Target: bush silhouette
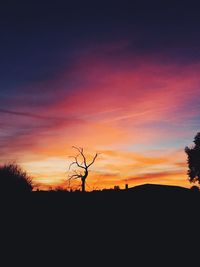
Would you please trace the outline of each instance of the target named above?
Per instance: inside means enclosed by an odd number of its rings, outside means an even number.
[[[22,193],[31,192],[33,188],[32,180],[31,179],[27,174],[27,173],[22,170],[21,167],[16,164],[12,163],[10,164],[6,164],[2,166],[0,166],[0,193]]]

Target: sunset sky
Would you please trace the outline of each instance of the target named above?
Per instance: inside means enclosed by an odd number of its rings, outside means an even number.
[[[200,22],[199,9],[182,1],[174,3],[161,4],[151,1],[137,3],[133,1],[127,3],[123,1],[119,4],[115,1],[99,2],[100,3],[81,1],[73,5],[67,1],[39,2],[30,0],[25,2],[17,1],[13,4],[1,4],[0,17],[1,28],[0,57],[0,142],[1,148],[0,163],[17,161],[34,178],[34,182],[41,188],[48,188],[60,186],[66,186],[71,155],[76,155],[76,151],[72,150],[73,145],[83,147],[89,158],[97,152],[100,153],[87,179],[87,190],[108,188],[118,185],[123,188],[126,182],[131,186],[148,183],[179,185],[188,187],[186,158],[184,147],[192,144],[194,135],[200,130]]]

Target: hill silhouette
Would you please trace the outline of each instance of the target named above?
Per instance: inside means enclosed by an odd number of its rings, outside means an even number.
[[[59,216],[64,217],[68,215],[62,211],[66,210],[70,215],[70,212],[78,214],[83,212],[90,214],[91,211],[94,214],[102,214],[104,217],[104,213],[109,216],[106,212],[114,213],[119,214],[128,211],[126,216],[130,216],[135,212],[142,210],[144,213],[149,211],[149,207],[152,213],[161,207],[167,207],[169,212],[172,212],[176,209],[181,210],[186,208],[187,205],[191,209],[189,210],[197,208],[200,198],[200,192],[198,191],[178,186],[173,186],[154,184],[145,184],[121,190],[115,190],[111,189],[107,190],[86,192],[84,193],[77,191],[78,192],[58,191],[34,191],[27,196],[22,195],[13,201],[12,197],[9,197],[7,205],[8,203],[12,208],[19,202],[22,209],[26,206],[29,205],[31,211],[37,210],[37,212],[41,212],[41,217],[43,213],[48,214],[60,212]]]
[[[167,185],[156,184],[152,184],[146,183],[148,184],[144,184],[132,187],[127,190],[133,191],[136,190],[142,190],[140,191],[144,190],[147,191],[151,190],[156,191],[156,190],[167,191],[177,191],[175,192],[180,191],[187,191],[190,189],[183,187],[179,186]]]

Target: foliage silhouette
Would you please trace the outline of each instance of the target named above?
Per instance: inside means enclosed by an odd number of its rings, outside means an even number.
[[[71,175],[70,175],[68,179],[69,181],[77,179],[81,179],[81,184],[82,192],[85,192],[85,186],[86,180],[88,176],[89,172],[89,168],[95,161],[98,155],[97,152],[90,163],[87,163],[87,160],[85,155],[84,152],[83,148],[73,146],[73,148],[77,150],[80,153],[76,156],[73,156],[74,160],[70,165],[69,168],[70,169],[72,165],[77,165],[75,166],[82,170],[80,171],[74,170],[74,173]],[[78,159],[80,156],[83,162],[81,164],[78,160]]]
[[[189,148],[190,147],[185,147],[185,151],[188,157],[187,163],[188,161],[188,166],[189,170],[188,171],[189,181],[193,183],[197,182],[200,183],[200,132],[198,132],[195,137],[193,142],[194,142],[195,145],[193,147]]]
[[[22,193],[31,192],[33,188],[33,186],[32,179],[28,176],[26,172],[22,170],[20,166],[14,163],[9,163],[11,164],[6,164],[2,166],[0,166],[0,181],[1,193]]]
[[[193,185],[190,189],[195,192],[199,192],[199,187],[194,185],[194,187]]]

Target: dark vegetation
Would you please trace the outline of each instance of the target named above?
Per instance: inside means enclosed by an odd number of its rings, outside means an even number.
[[[197,182],[200,183],[200,132],[198,133],[197,133],[194,139],[194,146],[190,148],[188,147],[185,148],[185,151],[188,157],[188,165],[189,169],[188,171],[189,181],[193,183]]]
[[[0,194],[15,194],[19,193],[23,194],[24,193],[31,192],[33,188],[33,185],[32,180],[27,174],[27,173],[20,168],[20,166],[14,163],[9,163],[11,164],[6,164],[2,166],[0,166]]]

